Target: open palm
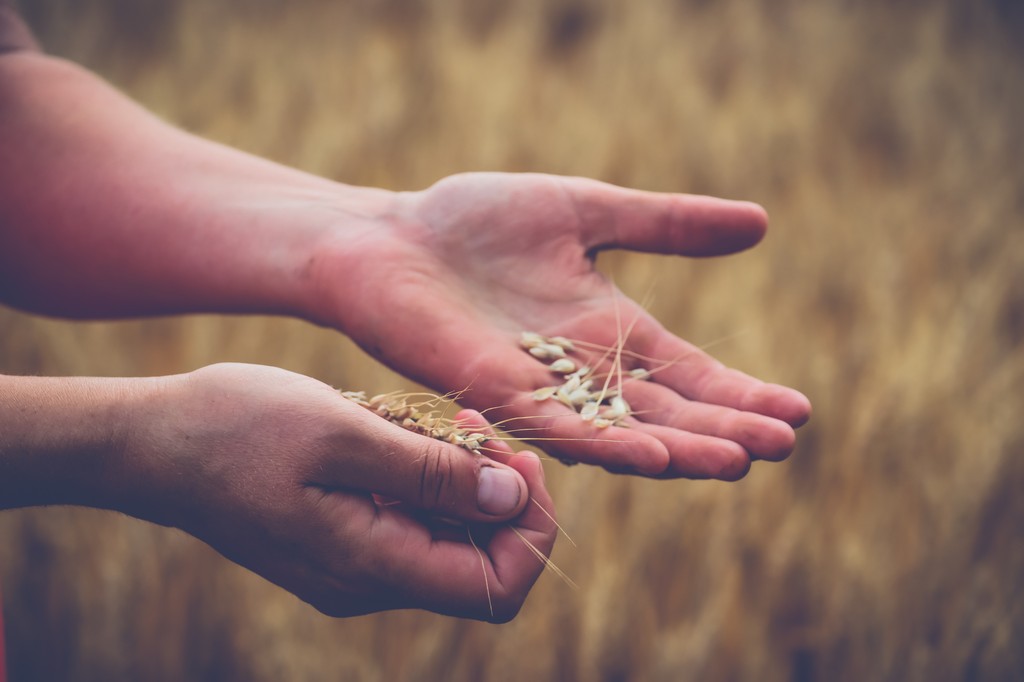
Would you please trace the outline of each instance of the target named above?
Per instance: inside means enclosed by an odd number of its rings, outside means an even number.
[[[532,174],[477,173],[451,176],[422,192],[402,194],[389,227],[347,234],[330,245],[320,269],[323,290],[334,292],[326,317],[390,367],[441,392],[464,391],[461,402],[504,424],[562,458],[651,476],[737,479],[748,470],[751,459],[781,460],[793,447],[794,431],[810,415],[809,401],[795,390],[764,383],[727,367],[670,333],[594,269],[593,256],[600,250],[616,248],[694,256],[727,254],[755,245],[763,235],[767,217],[758,205],[685,195],[667,195],[624,189],[591,180]],[[561,382],[548,367],[518,346],[522,330],[562,336],[606,347],[615,346],[626,329],[624,366],[655,370],[648,381],[625,381],[622,393],[633,410],[624,427],[597,428],[560,403],[533,399],[533,390]],[[585,360],[602,366],[602,353],[595,350]]]

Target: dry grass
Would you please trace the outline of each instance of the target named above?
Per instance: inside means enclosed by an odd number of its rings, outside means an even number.
[[[647,189],[692,191],[760,200],[773,216],[771,237],[749,255],[697,263],[635,255],[611,255],[601,263],[634,296],[655,284],[654,312],[673,330],[699,343],[739,333],[715,352],[736,367],[808,392],[817,409],[791,461],[757,467],[739,484],[640,481],[551,465],[548,476],[562,521],[581,548],[556,548],[555,559],[582,587],[575,593],[556,580],[542,578],[518,620],[502,628],[407,612],[333,622],[181,534],[97,511],[35,510],[0,515],[0,558],[14,679],[367,680],[679,680],[998,680],[1024,677],[1024,421],[1024,130],[1023,13],[1014,2],[951,0],[931,3],[659,0],[505,3],[474,0],[222,0],[35,0],[23,2],[48,48],[92,67],[169,119],[197,132],[345,182],[417,189],[450,172],[475,169],[536,170],[591,176]],[[285,320],[193,318],[118,324],[69,324],[0,311],[0,372],[133,375],[182,371],[219,360],[257,361],[303,372],[339,386],[385,392],[407,384],[378,368],[337,335]]]

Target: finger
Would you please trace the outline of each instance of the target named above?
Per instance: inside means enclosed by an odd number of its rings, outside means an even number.
[[[553,502],[544,484],[544,472],[539,458],[531,451],[518,452],[510,464],[524,476],[531,492],[531,502],[514,522],[514,528],[502,528],[495,535],[487,547],[498,583],[504,595],[521,604],[529,590],[545,567],[556,541],[558,529]]]
[[[562,185],[572,199],[583,225],[585,243],[589,249],[625,248],[638,251],[695,256],[721,255],[744,250],[758,243],[763,237],[767,228],[767,213],[758,204],[693,195],[656,193],[624,188],[583,178],[565,178]]]
[[[663,472],[669,463],[669,452],[658,439],[631,429],[612,427],[602,429],[596,427],[592,421],[583,420],[579,414],[552,400],[537,402],[529,394],[518,398],[504,413],[510,415],[504,422],[502,429],[523,442],[539,446],[547,452],[568,460],[654,476]]]
[[[747,452],[735,441],[680,430],[655,424],[638,423],[632,428],[656,438],[665,445],[670,455],[670,462],[667,468],[655,477],[666,478],[717,479],[727,481],[736,481],[746,475],[750,468],[751,460]]]
[[[484,369],[496,366],[503,367],[515,385],[499,382],[474,382],[473,389],[463,396],[463,402],[492,408],[488,416],[498,416],[496,423],[502,431],[519,440],[541,448],[548,453],[568,460],[646,475],[655,475],[663,472],[669,463],[668,451],[656,438],[627,429],[614,428],[598,429],[592,422],[584,421],[578,413],[553,400],[537,401],[531,396],[534,389],[554,385],[558,381],[547,366],[519,348],[498,357],[492,354],[485,363],[468,366],[473,378],[484,374]],[[605,357],[601,366],[609,361]]]
[[[703,351],[666,332],[650,337],[650,342],[635,350],[644,355],[665,359],[666,364],[658,367],[654,382],[668,387],[689,399],[759,414],[785,422],[794,428],[806,423],[811,413],[810,401],[803,394],[787,387],[764,382],[739,371],[727,367]]]
[[[552,500],[544,485],[544,472],[539,459],[535,453],[528,451],[514,452],[507,442],[496,441],[493,446],[492,454],[504,462],[509,464],[522,474],[530,490],[531,505],[527,505],[522,515],[514,520],[514,524],[521,532],[538,533],[537,541],[543,543],[538,548],[549,542],[553,544],[554,536],[549,539],[547,535],[557,532],[557,524],[554,517],[555,513]],[[496,432],[480,413],[473,410],[463,410],[455,417],[459,422],[465,424],[468,429],[477,430],[491,436],[497,436]],[[548,546],[545,556],[551,550]]]
[[[632,410],[640,421],[731,441],[738,444],[753,458],[774,461],[783,460],[791,453],[795,443],[795,435],[792,427],[783,421],[755,413],[686,399],[667,387],[651,382],[630,382],[625,385],[624,394]]]
[[[427,530],[402,513],[389,508],[382,509],[373,534],[375,542],[372,551],[379,553],[368,572],[383,579],[383,590],[395,596],[395,607],[414,606],[445,614],[501,622],[511,619],[518,611],[545,564],[535,552],[548,557],[553,547],[557,531],[551,499],[543,485],[543,473],[538,458],[531,452],[522,452],[512,459],[512,464],[527,482],[536,504],[529,504],[513,525],[500,527],[486,543],[484,534],[465,527],[463,538],[458,541],[434,539]]]
[[[567,460],[646,475],[655,475],[664,471],[669,462],[668,450],[656,439],[644,434],[617,428],[599,429],[591,422],[583,420],[578,413],[553,400],[537,401],[531,395],[535,389],[553,385],[556,381],[547,366],[526,353],[517,350],[500,364],[508,367],[518,386],[511,391],[500,393],[487,392],[486,385],[465,394],[465,401],[496,407],[488,415],[497,415],[500,429],[517,440],[537,446],[549,453]],[[493,440],[485,446],[490,449]]]
[[[468,430],[482,432],[491,438],[483,443],[481,449],[486,455],[499,462],[518,468],[515,462],[520,458],[536,459],[535,453],[528,451],[515,452],[507,441],[508,435],[497,432],[486,420],[481,413],[474,410],[467,409],[459,412],[456,416],[456,420]],[[534,489],[530,488],[531,499],[535,497]],[[541,480],[543,483],[543,471],[541,471]],[[543,491],[543,496],[547,495],[547,491]],[[529,504],[526,510],[529,511]]]
[[[467,521],[494,522],[513,518],[521,512],[528,499],[528,489],[522,476],[514,468],[455,445],[405,430],[357,406],[353,406],[356,411],[347,416],[363,422],[357,432],[363,435],[359,456],[332,463],[327,472],[328,484],[373,492],[440,515]],[[354,444],[344,444],[350,451]]]
[[[516,455],[509,444],[504,441],[480,412],[470,409],[464,409],[455,414],[454,421],[467,431],[472,432],[482,433],[488,437],[481,448],[486,455],[504,464],[508,464],[510,458]]]

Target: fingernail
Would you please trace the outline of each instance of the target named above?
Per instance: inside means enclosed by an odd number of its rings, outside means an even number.
[[[478,506],[481,511],[493,515],[503,515],[513,512],[518,505],[521,492],[518,477],[512,470],[489,467],[485,467],[480,470],[478,485]]]
[[[539,456],[535,453],[529,451],[525,451],[528,455],[534,459],[535,466],[542,485],[546,483],[546,473],[543,467],[543,464]]]

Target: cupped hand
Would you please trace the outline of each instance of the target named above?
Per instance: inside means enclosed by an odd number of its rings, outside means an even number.
[[[330,387],[307,377],[268,367],[224,363],[168,379],[156,395],[139,403],[125,449],[126,487],[122,511],[192,533],[231,559],[290,591],[330,615],[347,616],[398,608],[420,608],[451,615],[501,621],[514,617],[543,566],[522,538],[547,555],[555,540],[552,502],[544,487],[539,460],[531,453],[514,454],[504,443],[494,441],[487,457],[408,431],[347,400]],[[479,427],[486,424],[478,414],[462,415]]]
[[[758,205],[699,196],[661,194],[625,189],[587,179],[528,174],[477,173],[451,176],[422,192],[401,194],[386,225],[346,231],[322,249],[315,268],[319,296],[316,317],[345,331],[365,349],[396,370],[440,391],[463,391],[462,403],[487,412],[513,432],[528,433],[543,448],[561,457],[648,476],[735,479],[744,476],[753,459],[782,460],[792,451],[796,427],[808,420],[811,404],[796,390],[763,382],[723,365],[704,352],[672,334],[593,268],[598,251],[617,248],[691,256],[712,256],[743,250],[759,242],[766,229],[766,214]],[[558,403],[532,400],[534,389],[559,382],[545,365],[523,351],[517,344],[522,330],[562,336],[604,346],[616,346],[626,328],[630,329],[623,345],[627,366],[657,369],[649,381],[626,382],[623,391],[634,413],[627,426],[598,429]]]

